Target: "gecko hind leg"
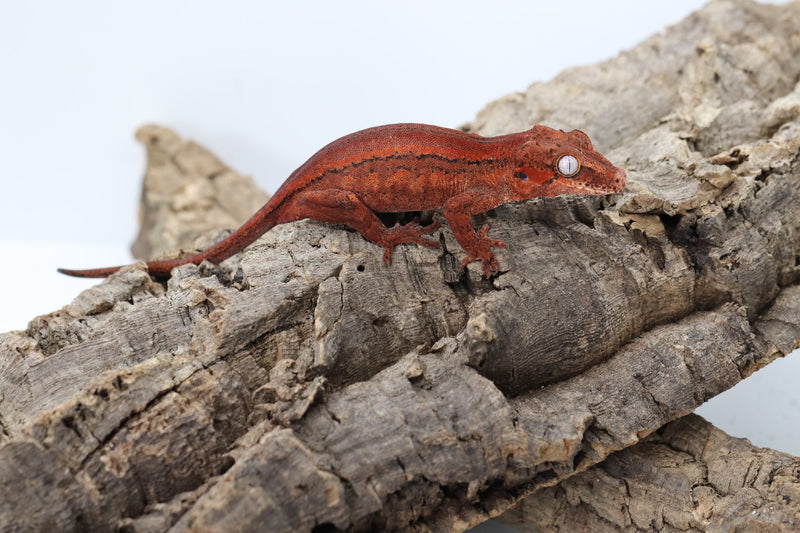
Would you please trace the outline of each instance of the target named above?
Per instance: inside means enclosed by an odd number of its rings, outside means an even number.
[[[293,219],[308,218],[323,222],[345,224],[358,231],[364,238],[384,247],[383,262],[390,265],[394,246],[404,243],[413,243],[432,248],[440,247],[440,242],[422,237],[437,230],[440,224],[436,223],[426,226],[421,226],[416,218],[405,225],[396,224],[388,229],[367,205],[354,192],[340,189],[325,189],[304,192],[294,198]]]

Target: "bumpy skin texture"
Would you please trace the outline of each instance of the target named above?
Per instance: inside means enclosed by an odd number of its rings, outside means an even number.
[[[349,225],[369,240],[384,247],[384,262],[390,263],[393,246],[403,243],[415,243],[435,248],[440,243],[423,237],[437,229],[437,225],[421,226],[415,221],[402,226],[385,227],[375,213],[441,209],[459,243],[467,254],[462,264],[480,260],[487,276],[500,268],[491,248],[506,245],[487,236],[488,226],[478,232],[472,227],[470,217],[508,202],[567,194],[608,194],[622,191],[626,181],[625,173],[593,149],[588,136],[579,130],[565,132],[538,125],[524,132],[494,137],[487,137],[424,124],[395,124],[366,129],[341,138],[324,147],[293,172],[265,206],[226,239],[197,254],[179,259],[147,262],[148,269],[154,277],[168,277],[174,267],[189,263],[198,264],[205,260],[217,263],[242,250],[275,225],[308,218],[320,221]],[[86,270],[58,269],[65,274],[81,277],[107,277],[121,266]],[[573,155],[572,166],[567,165],[569,176],[559,172],[559,159]]]

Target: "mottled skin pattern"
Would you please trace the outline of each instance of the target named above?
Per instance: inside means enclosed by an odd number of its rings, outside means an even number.
[[[567,132],[539,126],[524,132],[495,137],[485,137],[456,130],[421,124],[394,124],[367,129],[343,137],[322,148],[290,176],[264,207],[227,238],[204,251],[188,257],[147,263],[151,275],[163,278],[176,266],[208,260],[216,264],[240,251],[276,225],[308,218],[324,222],[346,224],[360,232],[365,238],[384,247],[383,261],[390,264],[393,246],[403,243],[415,243],[430,247],[437,247],[439,242],[423,237],[437,229],[437,225],[421,226],[416,222],[386,228],[374,213],[441,209],[459,243],[466,253],[461,265],[480,260],[487,276],[500,268],[491,248],[505,246],[502,242],[487,237],[488,225],[476,233],[469,218],[505,203],[564,194],[608,194],[623,190],[626,174],[594,150],[587,134],[577,130]],[[86,270],[59,269],[61,273],[82,277],[107,277],[121,266]],[[565,155],[575,157],[580,168],[574,175],[566,176],[558,171],[558,160]]]

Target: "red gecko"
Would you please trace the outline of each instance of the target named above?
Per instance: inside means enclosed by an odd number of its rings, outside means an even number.
[[[421,226],[416,221],[387,228],[374,213],[441,209],[460,245],[466,253],[462,266],[479,259],[487,276],[500,269],[491,248],[506,246],[503,242],[487,237],[488,225],[476,232],[471,223],[471,217],[505,203],[564,194],[608,194],[622,191],[627,175],[595,150],[586,134],[578,130],[565,132],[538,125],[525,132],[493,137],[485,137],[456,130],[421,124],[393,124],[366,129],[343,137],[325,146],[295,171],[262,208],[230,236],[202,252],[183,258],[147,262],[150,275],[167,278],[174,267],[189,263],[198,264],[205,260],[218,263],[242,250],[274,226],[307,218],[325,222],[349,225],[369,240],[384,247],[383,261],[390,264],[393,247],[402,243],[413,243],[436,248],[440,243],[424,237],[437,229],[438,225]],[[86,270],[58,269],[64,274],[81,277],[107,277],[121,266]]]

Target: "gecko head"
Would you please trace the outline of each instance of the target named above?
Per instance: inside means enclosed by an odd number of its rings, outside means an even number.
[[[595,195],[616,193],[624,188],[626,181],[625,171],[615,166],[603,156],[593,149],[590,139],[584,132],[577,130],[566,132],[542,126],[537,126],[521,134],[527,137],[516,155],[511,187],[519,200],[540,196],[555,196],[563,194],[586,194]]]

